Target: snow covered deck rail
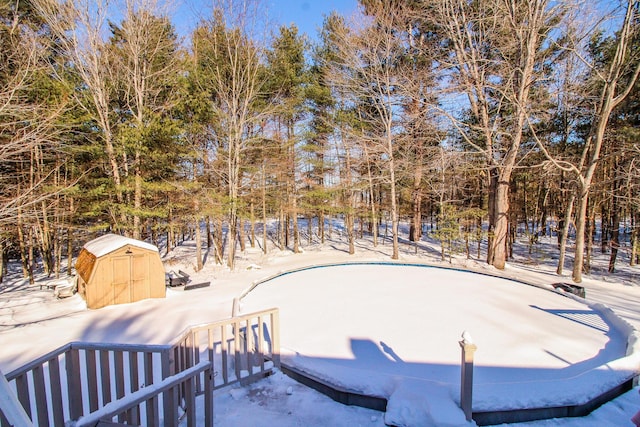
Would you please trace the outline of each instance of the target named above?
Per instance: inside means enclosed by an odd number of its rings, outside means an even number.
[[[279,311],[275,308],[259,312],[236,316],[229,319],[191,328],[178,340],[172,345],[172,353],[176,371],[179,372],[197,364],[203,358],[212,361],[214,372],[214,390],[238,382],[247,383],[268,375],[273,367],[280,367]],[[201,382],[198,381],[198,391],[202,390]]]
[[[170,375],[170,345],[137,345],[72,342],[57,349],[6,375],[8,382],[14,386],[19,401],[36,426],[65,426],[65,421],[75,420],[125,396]],[[158,419],[158,398],[147,402],[143,419],[152,421]],[[134,411],[119,417],[119,421],[139,425],[141,418],[140,411]],[[165,416],[176,412],[168,395],[163,400]]]
[[[68,427],[86,427],[98,425],[100,421],[111,420],[116,417],[120,417],[138,409],[140,405],[151,400],[160,394],[175,391],[179,389],[185,390],[185,416],[188,427],[196,427],[195,400],[196,394],[194,381],[200,374],[204,374],[206,378],[211,379],[210,363],[204,361],[180,373],[163,380],[159,384],[155,384],[132,393],[124,398],[108,404],[99,410],[79,419],[78,421],[70,423]],[[212,387],[205,387],[205,414],[204,418],[206,426],[213,426],[213,420]]]
[[[187,329],[175,342],[165,345],[145,345],[71,342],[7,374],[6,379],[29,418],[38,426],[64,426],[68,422],[85,418],[107,407],[120,407],[115,402],[130,402],[134,396],[150,396],[116,414],[117,422],[132,425],[159,425],[178,426],[180,405],[188,415],[192,409],[193,397],[236,382],[248,383],[269,374],[272,368],[280,366],[279,317],[277,309],[271,309]],[[161,388],[168,378],[179,378],[186,371],[194,372],[175,387]],[[0,426],[5,427],[10,425],[0,411]],[[204,414],[214,411],[206,404]],[[193,369],[207,364],[209,369]],[[157,391],[150,394],[145,389]]]

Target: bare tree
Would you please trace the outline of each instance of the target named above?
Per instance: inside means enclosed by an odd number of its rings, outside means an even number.
[[[548,45],[562,7],[546,0],[521,1],[495,0],[468,1],[464,0],[439,0],[423,3],[420,13],[428,23],[432,24],[445,42],[447,48],[441,58],[441,65],[451,84],[448,88],[447,97],[458,92],[466,97],[471,119],[463,122],[451,109],[441,109],[456,128],[468,146],[483,154],[489,174],[488,184],[490,241],[487,261],[499,269],[505,268],[507,242],[510,180],[517,161],[524,131],[533,112],[534,99],[532,95],[544,69],[542,65],[551,51]]]
[[[263,64],[263,48],[250,33],[260,28],[257,2],[248,0],[237,1],[221,0],[216,5],[213,18],[196,29],[193,39],[194,60],[198,62],[197,71],[198,84],[202,90],[209,94],[209,101],[216,123],[212,128],[219,147],[218,158],[224,161],[224,170],[218,171],[227,188],[227,208],[229,229],[227,263],[230,268],[234,267],[240,209],[240,199],[243,187],[242,173],[243,169],[243,155],[255,139],[255,134],[266,114],[258,107],[264,95],[262,91],[267,79]]]
[[[344,26],[337,26],[333,28],[336,45],[335,57],[329,65],[327,78],[342,99],[348,100],[348,107],[357,110],[358,123],[349,136],[360,145],[365,146],[364,151],[369,154],[380,153],[379,159],[384,161],[386,172],[386,183],[389,189],[389,209],[392,225],[392,236],[393,242],[392,259],[399,259],[398,226],[399,220],[397,139],[398,131],[403,121],[402,111],[417,94],[407,89],[413,73],[412,64],[404,61],[408,46],[408,36],[406,32],[397,30],[405,21],[406,16],[401,5],[394,3],[375,2],[369,6],[368,11],[372,18],[366,21],[365,26],[351,30]]]
[[[55,0],[34,0],[34,5],[57,38],[61,51],[72,65],[85,90],[71,90],[76,102],[93,118],[100,131],[108,161],[117,204],[112,208],[110,213],[114,229],[119,229],[129,221],[122,207],[125,202],[122,186],[122,173],[114,138],[114,125],[110,107],[114,97],[112,69],[106,39],[109,9],[110,5],[109,0],[76,0],[60,3]],[[59,75],[60,81],[66,81],[65,76]]]
[[[47,274],[53,271],[53,251],[54,233],[49,220],[55,213],[55,199],[68,187],[59,180],[59,170],[65,163],[62,153],[62,140],[66,128],[62,118],[69,108],[69,104],[62,88],[56,85],[50,74],[50,63],[58,59],[53,50],[49,34],[33,11],[16,2],[6,4],[0,11],[0,231],[0,256],[4,256],[5,239],[16,236],[23,262],[23,273],[33,282],[33,267],[36,247],[40,248]],[[50,92],[45,94],[42,88],[48,88]]]
[[[639,10],[640,4],[637,0],[626,0],[621,27],[612,40],[614,44],[608,48],[612,55],[605,61],[589,61],[584,55],[580,39],[576,40],[568,47],[589,67],[588,71],[593,87],[597,88],[590,106],[590,125],[589,132],[583,145],[580,158],[573,162],[556,158],[538,141],[549,162],[574,176],[577,181],[577,210],[575,214],[576,237],[575,244],[575,254],[572,277],[577,284],[581,282],[584,265],[585,237],[588,203],[594,177],[599,165],[605,139],[605,133],[613,110],[623,102],[633,89],[640,73],[640,61],[638,57],[637,44]]]

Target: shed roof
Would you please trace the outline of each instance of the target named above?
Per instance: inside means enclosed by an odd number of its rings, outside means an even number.
[[[149,243],[114,234],[107,234],[86,243],[83,248],[97,257],[100,257],[119,249],[127,245],[131,245],[137,247],[153,251],[158,252],[158,248],[156,246]]]

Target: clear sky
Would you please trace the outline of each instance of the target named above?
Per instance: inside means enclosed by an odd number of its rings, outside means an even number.
[[[357,0],[266,0],[269,6],[271,18],[281,24],[288,25],[292,23],[296,24],[301,33],[306,33],[311,40],[316,37],[318,30],[322,25],[324,16],[328,15],[334,10],[341,14],[348,16],[356,10],[357,6]]]
[[[328,15],[334,10],[341,14],[348,16],[356,11],[358,4],[357,0],[262,0],[268,11],[269,19],[276,28],[281,25],[288,25],[295,23],[301,33],[306,33],[310,40],[316,39],[318,30],[322,25],[324,16]],[[175,5],[174,22],[178,31],[181,36],[187,37],[200,19],[210,17],[212,0],[177,0]]]

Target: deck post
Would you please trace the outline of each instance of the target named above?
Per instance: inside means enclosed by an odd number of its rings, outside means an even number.
[[[477,348],[471,339],[470,335],[465,331],[462,335],[463,340],[459,341],[462,352],[461,353],[461,379],[460,402],[461,409],[463,410],[467,421],[472,421],[472,400],[473,378],[473,374],[474,354]]]

